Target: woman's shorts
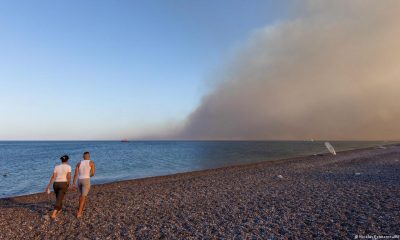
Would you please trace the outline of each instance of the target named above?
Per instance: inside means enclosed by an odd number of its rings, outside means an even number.
[[[87,179],[79,179],[79,190],[81,194],[81,196],[87,196],[89,192],[91,184],[90,183],[90,178],[85,178]]]

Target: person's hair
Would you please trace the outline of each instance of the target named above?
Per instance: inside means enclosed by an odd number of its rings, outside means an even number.
[[[67,162],[69,160],[69,156],[67,155],[65,155],[60,158],[63,163]]]
[[[88,155],[86,154],[91,154],[87,151],[85,152],[84,152],[83,156]]]

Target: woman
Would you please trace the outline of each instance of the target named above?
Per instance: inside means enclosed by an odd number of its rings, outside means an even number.
[[[55,208],[52,214],[51,218],[55,220],[56,217],[61,211],[64,197],[68,189],[71,178],[71,166],[67,163],[69,158],[68,155],[65,155],[60,158],[62,162],[62,164],[58,165],[54,168],[53,174],[50,180],[50,182],[46,189],[47,193],[50,193],[50,188],[53,183],[53,187],[56,197],[56,201]]]

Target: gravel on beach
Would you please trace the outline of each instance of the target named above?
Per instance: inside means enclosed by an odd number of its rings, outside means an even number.
[[[400,145],[391,145],[384,148],[370,148],[340,152],[335,156],[327,154],[273,161],[158,177],[132,180],[92,186],[84,215],[80,220],[75,217],[78,200],[78,193],[70,189],[65,198],[63,211],[55,222],[50,219],[55,195],[43,193],[11,198],[0,199],[0,239],[207,239],[352,239],[375,235],[392,237],[400,234]]]

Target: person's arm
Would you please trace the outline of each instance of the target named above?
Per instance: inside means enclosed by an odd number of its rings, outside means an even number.
[[[95,165],[93,161],[91,161],[91,177],[93,177],[95,175],[96,169]]]
[[[75,172],[74,175],[73,183],[73,187],[76,187],[76,181],[78,176],[80,164],[79,162],[76,166]]]
[[[54,183],[54,179],[55,180],[57,175],[56,172],[53,172],[53,174],[47,187],[46,188],[46,192],[50,189],[51,185]]]
[[[71,172],[68,172],[67,175],[67,182],[68,188],[70,186],[71,178]]]

